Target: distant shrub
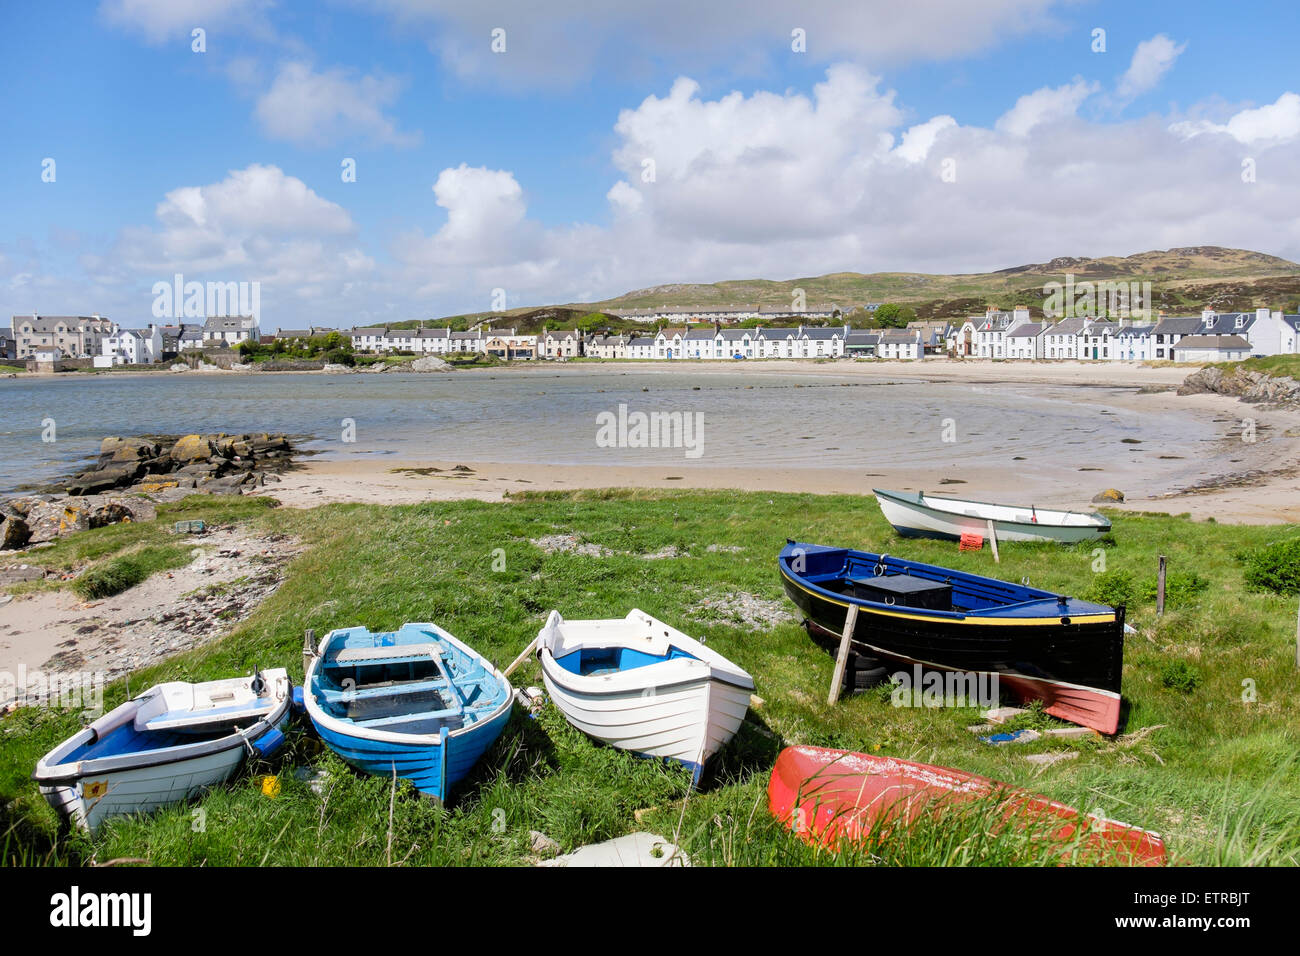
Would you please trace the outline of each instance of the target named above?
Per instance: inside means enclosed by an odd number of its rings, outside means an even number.
[[[1167,571],[1165,604],[1166,608],[1183,607],[1190,603],[1193,598],[1208,588],[1210,582],[1193,572],[1174,570]],[[1158,577],[1153,577],[1145,583],[1141,596],[1144,601],[1154,603],[1157,597]]]
[[[1269,591],[1281,594],[1295,594],[1300,592],[1300,537],[1288,540],[1279,541],[1261,548],[1246,552],[1239,556],[1245,565],[1244,577],[1247,587],[1255,591]]]
[[[337,364],[350,367],[355,365],[355,359],[352,353],[341,349],[335,349],[330,351],[326,354],[325,361],[331,364]]]
[[[1132,574],[1124,570],[1116,569],[1096,574],[1092,584],[1083,596],[1088,600],[1114,607],[1132,604],[1135,588]]]
[[[1183,660],[1175,660],[1166,664],[1162,670],[1161,681],[1164,687],[1186,694],[1192,693],[1202,682],[1202,676],[1200,670]]]

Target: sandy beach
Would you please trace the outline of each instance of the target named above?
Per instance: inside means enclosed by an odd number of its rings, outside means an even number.
[[[1147,494],[1144,487],[1160,462],[1102,454],[1095,468],[1065,468],[1050,460],[975,466],[963,463],[959,448],[946,467],[792,467],[760,462],[744,468],[707,466],[526,464],[438,457],[311,460],[263,492],[294,508],[333,502],[410,503],[471,498],[496,502],[518,492],[613,487],[765,491],[834,494],[868,494],[873,486],[997,500],[1026,494],[1042,506],[1092,509],[1091,498],[1106,487],[1117,487],[1127,495],[1122,508],[1180,514],[1228,522],[1269,523],[1300,521],[1300,410],[1264,409],[1218,395],[1177,396],[1173,391],[1194,367],[1104,363],[1028,363],[931,360],[924,362],[799,362],[699,363],[700,370],[755,379],[789,372],[871,382],[957,382],[995,389],[1000,384],[1079,389],[1078,395],[1065,398],[1103,414],[1126,410],[1148,416],[1192,416],[1213,426],[1220,438],[1213,449],[1193,448],[1159,457],[1186,459],[1187,478],[1176,493]],[[663,362],[548,365],[546,371],[566,378],[613,365],[653,384],[654,376],[694,366]],[[1255,442],[1241,440],[1246,419],[1254,421]]]

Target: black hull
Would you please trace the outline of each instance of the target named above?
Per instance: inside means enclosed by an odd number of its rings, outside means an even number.
[[[933,616],[901,606],[891,607],[888,614],[865,603],[858,603],[858,615],[850,646],[856,653],[910,668],[914,664],[937,670],[996,674],[1001,682],[1025,699],[1044,699],[1049,712],[1107,733],[1115,733],[1118,723],[1123,656],[1123,610],[1118,608],[1110,621],[1061,624],[1059,619],[1012,625]],[[845,623],[849,601],[838,601],[809,590],[782,574],[786,595],[799,607],[824,646],[836,651]]]

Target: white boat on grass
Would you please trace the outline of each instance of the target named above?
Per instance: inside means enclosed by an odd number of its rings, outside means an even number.
[[[690,768],[697,783],[705,763],[735,735],[747,711],[755,681],[746,671],[696,640],[635,608],[623,619],[565,621],[557,611],[552,611],[538,636],[536,647],[548,693],[570,724],[597,740],[641,755],[680,761]]]
[[[173,682],[158,685],[107,713],[41,758],[33,775],[43,796],[64,818],[93,833],[108,817],[150,812],[166,805],[183,802],[228,779],[248,755],[267,756],[284,742],[282,728],[289,717],[293,687],[285,669],[280,667],[247,677],[199,683]]]
[[[1111,531],[1111,522],[1102,514],[1044,509],[1031,505],[1004,505],[931,495],[923,492],[904,492],[873,489],[883,514],[899,533],[906,537],[926,537],[959,540],[964,533],[988,537],[990,521],[998,541],[1051,541],[1061,543],[1073,543],[1101,538]]]

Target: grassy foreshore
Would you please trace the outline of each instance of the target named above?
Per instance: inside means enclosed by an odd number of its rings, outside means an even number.
[[[1238,553],[1297,534],[1294,526],[1229,526],[1162,516],[1117,513],[1101,576],[1093,549],[1005,545],[997,567],[988,552],[959,554],[953,544],[897,539],[870,497],[724,492],[608,491],[523,495],[499,505],[466,500],[410,506],[331,505],[305,510],[268,507],[264,499],[194,499],[161,508],[158,522],[82,532],[24,560],[80,571],[128,550],[166,544],[171,521],[196,517],[288,532],[305,546],[279,589],[226,637],[132,675],[133,690],[167,679],[208,679],[285,664],[299,680],[303,632],[356,624],[388,630],[408,621],[435,620],[504,666],[530,641],[552,606],[570,618],[623,616],[633,605],[695,634],[752,672],[763,701],[688,800],[688,774],[594,744],[569,727],[549,703],[534,720],[517,709],[505,734],[442,809],[400,785],[390,806],[390,781],[356,774],[300,729],[273,762],[254,765],[198,803],[107,825],[96,838],[58,834],[56,819],[28,777],[39,756],[79,726],[77,713],[27,707],[0,721],[0,857],[6,863],[74,864],[130,857],[154,864],[518,864],[531,860],[529,831],[543,831],[565,850],[643,828],[675,837],[696,864],[1056,864],[1047,848],[1011,834],[992,836],[978,812],[882,833],[866,851],[837,857],[810,849],[775,825],[766,810],[767,775],[782,745],[802,742],[901,756],[982,773],[1163,834],[1176,861],[1203,864],[1294,864],[1300,861],[1295,598],[1248,592]],[[1074,594],[1131,594],[1124,678],[1126,720],[1120,736],[993,747],[965,729],[980,722],[977,710],[894,708],[882,690],[825,705],[833,661],[806,636],[777,579],[774,557],[787,537],[887,551]],[[1147,594],[1160,553],[1169,556],[1172,600],[1159,620]],[[601,557],[538,548],[532,540],[568,533],[611,552]],[[1044,768],[1022,758],[1045,750],[1077,755]],[[535,662],[515,673],[516,686],[540,682]],[[128,688],[120,681],[106,692],[105,707],[124,701]],[[1031,713],[1026,723],[1056,723]]]

